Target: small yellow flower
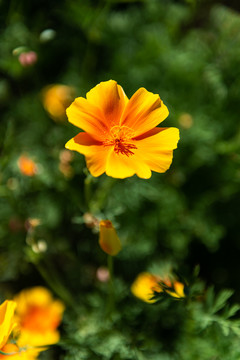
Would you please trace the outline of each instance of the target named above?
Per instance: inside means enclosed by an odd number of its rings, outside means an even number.
[[[57,121],[61,121],[65,119],[66,117],[66,108],[70,105],[73,100],[75,92],[73,88],[65,85],[55,84],[57,85],[50,85],[43,89],[42,93],[42,97],[43,105],[45,109],[48,113],[51,118]]]
[[[27,156],[26,155],[22,155],[18,160],[18,166],[20,170],[20,171],[23,175],[28,176],[30,177],[35,175],[37,172],[37,166],[35,162]]]
[[[112,256],[116,255],[120,252],[121,248],[121,243],[119,238],[114,227],[113,226],[111,221],[109,220],[102,220],[99,225],[100,229],[99,244],[103,251]]]
[[[58,343],[60,335],[57,329],[62,319],[62,315],[65,307],[61,301],[53,299],[51,293],[46,289],[42,287],[34,287],[34,288],[23,290],[13,299],[17,302],[16,313],[16,318],[19,324],[18,329],[19,333],[18,344],[21,347],[26,345],[35,346],[43,346]]]
[[[164,291],[174,298],[185,298],[184,288],[184,284],[178,281],[171,282],[168,278],[164,278],[164,279],[157,275],[152,274],[147,272],[144,272],[139,274],[133,283],[131,287],[131,291],[135,296],[144,301],[148,303],[153,303],[157,301],[156,299],[152,299],[155,292],[160,293]],[[172,289],[168,291],[168,287]],[[165,288],[166,285],[166,290]]]
[[[67,110],[68,119],[70,123],[85,131],[80,133],[68,141],[65,147],[71,150],[77,151],[85,156],[88,169],[93,176],[97,177],[105,173],[109,176],[123,179],[137,174],[138,177],[146,179],[150,178],[153,171],[160,173],[164,173],[171,165],[173,155],[173,151],[177,146],[179,138],[179,131],[177,128],[155,127],[167,117],[169,113],[167,108],[164,104],[159,95],[149,92],[144,88],[140,88],[129,100],[123,89],[116,81],[110,80],[101,83],[96,86],[87,93],[86,98],[77,97]]]
[[[7,342],[10,335],[15,325],[14,318],[14,312],[16,307],[16,303],[13,301],[6,300],[5,302],[0,305],[0,351],[4,347]]]
[[[131,287],[131,291],[135,296],[144,301],[148,303],[153,303],[157,300],[152,299],[154,292],[162,292],[162,290],[159,284],[160,278],[156,276],[146,272],[142,272],[144,273],[140,273],[133,283]]]

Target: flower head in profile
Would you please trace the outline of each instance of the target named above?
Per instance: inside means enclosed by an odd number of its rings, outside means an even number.
[[[16,312],[16,319],[18,323],[18,330],[19,334],[18,343],[21,347],[26,345],[37,346],[41,346],[50,345],[58,342],[60,335],[57,329],[61,322],[64,309],[64,305],[61,301],[53,299],[51,293],[46,289],[42,287],[35,287],[21,291],[14,299],[17,303]]]
[[[120,251],[122,247],[121,248],[121,243],[116,231],[111,221],[109,220],[101,220],[99,226],[100,231],[99,238],[99,244],[102,250],[108,254],[109,255],[113,256],[117,255]]]
[[[162,279],[160,276],[152,274],[147,272],[144,272],[139,274],[133,283],[131,287],[131,292],[137,297],[143,301],[149,303],[153,303],[158,300],[153,296],[157,293],[165,293],[177,299],[183,298],[185,297],[184,288],[184,284],[176,280],[172,282],[167,278]]]
[[[93,176],[97,177],[105,172],[109,176],[116,178],[124,178],[132,176],[135,174],[141,178],[147,179],[151,177],[151,171],[162,173],[166,171],[170,166],[172,161],[173,151],[177,146],[179,138],[179,130],[175,128],[160,128],[156,126],[164,120],[169,114],[168,110],[158,95],[147,91],[145,88],[140,88],[129,100],[121,86],[116,81],[111,80],[100,83],[87,93],[86,98],[77,97],[67,110],[68,121],[84,131],[67,142],[66,148],[77,151],[85,156],[88,169]]]

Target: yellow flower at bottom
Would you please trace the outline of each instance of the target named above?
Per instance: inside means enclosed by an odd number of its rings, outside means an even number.
[[[149,303],[153,303],[158,300],[153,298],[155,292],[159,293],[164,292],[168,294],[172,297],[180,299],[185,297],[184,288],[184,284],[178,281],[171,282],[168,277],[164,279],[157,275],[152,274],[147,272],[144,272],[139,274],[131,286],[131,290],[134,295],[144,301]]]
[[[5,345],[15,325],[14,318],[14,312],[16,307],[16,303],[13,301],[6,300],[4,303],[0,305],[0,349],[2,352],[2,349]]]
[[[85,156],[88,169],[93,176],[98,177],[105,172],[109,176],[116,178],[126,178],[136,174],[141,178],[147,179],[151,177],[151,170],[162,174],[170,167],[173,155],[173,149],[177,148],[177,143],[179,139],[179,131],[177,128],[155,127],[167,117],[169,113],[167,108],[160,99],[159,95],[149,92],[144,88],[139,88],[129,100],[123,89],[116,81],[110,80],[101,83],[96,86],[87,93],[86,98],[77,97],[67,110],[68,121],[84,131],[80,133],[68,141],[65,147],[71,150],[77,151]]]
[[[53,299],[51,293],[46,289],[42,287],[34,287],[34,288],[23,290],[13,299],[17,302],[16,314],[16,318],[19,324],[18,329],[19,333],[18,344],[21,347],[26,346],[39,346],[50,345],[58,342],[60,335],[57,329],[62,319],[62,315],[65,307],[61,301]]]
[[[99,244],[103,251],[112,256],[116,255],[120,252],[121,248],[121,243],[119,238],[114,227],[113,226],[111,221],[109,220],[102,220],[99,225],[100,227]]]

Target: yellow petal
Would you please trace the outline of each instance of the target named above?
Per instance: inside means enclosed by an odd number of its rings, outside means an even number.
[[[81,97],[79,97],[67,108],[66,112],[68,117],[69,122],[85,131],[90,134],[93,138],[97,140],[101,140],[106,131],[108,131],[108,125],[105,121],[101,110],[87,100]]]
[[[121,249],[121,243],[116,231],[111,222],[112,221],[107,220],[104,220],[100,221],[100,227],[99,244],[103,251],[112,256],[114,256],[118,254]]]
[[[89,103],[99,108],[104,116],[105,123],[107,124],[108,128],[115,125],[119,125],[119,122],[123,111],[128,101],[128,99],[123,90],[121,86],[117,84],[117,82],[113,80],[108,80],[110,81],[102,82],[96,86],[87,93],[86,97]]]
[[[3,304],[0,305],[0,349],[5,345],[15,324],[14,323],[14,312],[16,307],[16,303],[13,301],[6,300]]]
[[[184,286],[184,284],[178,281],[175,281],[173,285],[174,285],[175,293],[176,295],[175,296],[179,298],[181,298],[185,297]]]
[[[85,155],[86,163],[87,163],[87,167],[91,174],[96,177],[102,175],[106,170],[106,164],[107,160],[111,147],[107,146],[105,147],[99,142],[95,140],[89,135],[83,132],[78,134],[78,135],[68,141],[65,147],[70,150],[74,150],[80,153]]]
[[[92,152],[92,146],[99,146],[103,144],[93,138],[88,134],[84,132],[81,132],[73,138],[68,141],[65,145],[66,148],[70,150],[73,150],[85,155],[93,153]]]
[[[147,136],[144,138],[140,138],[133,143],[136,144],[137,150],[135,150],[135,155],[145,164],[152,170],[161,173],[165,172],[170,166],[172,162],[173,153],[173,149],[177,148],[177,143],[179,139],[179,130],[176,128],[156,128],[151,131],[147,133],[149,135],[154,134],[151,136]]]
[[[113,148],[112,148],[109,154],[106,164],[106,174],[114,178],[121,178],[121,179],[132,176],[136,173],[134,166],[133,160],[131,158],[133,157],[127,157],[126,155],[118,154],[114,152]]]
[[[128,103],[126,107],[122,116],[121,122],[121,126],[123,125],[128,127],[132,129],[135,133],[135,137],[140,135],[152,129],[165,119],[169,113],[167,107],[163,103],[159,96],[159,95],[149,92],[144,88],[140,88],[131,98]]]

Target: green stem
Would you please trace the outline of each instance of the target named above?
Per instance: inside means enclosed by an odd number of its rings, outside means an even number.
[[[35,265],[39,272],[46,282],[52,289],[64,302],[64,303],[69,305],[74,308],[74,303],[71,295],[68,291],[62,284],[60,280],[58,278],[55,272],[52,268],[48,270],[46,266],[46,263],[44,266],[39,263],[35,264]],[[51,278],[50,276],[51,273]]]
[[[92,179],[93,179],[92,175],[88,173],[84,181],[84,194],[85,202],[87,210],[91,211],[90,210],[90,204],[92,193]]]
[[[109,282],[109,286],[108,303],[108,316],[111,317],[111,315],[114,309],[115,301],[114,287],[113,276],[113,257],[110,255],[109,254],[107,260],[109,275],[110,277]]]

